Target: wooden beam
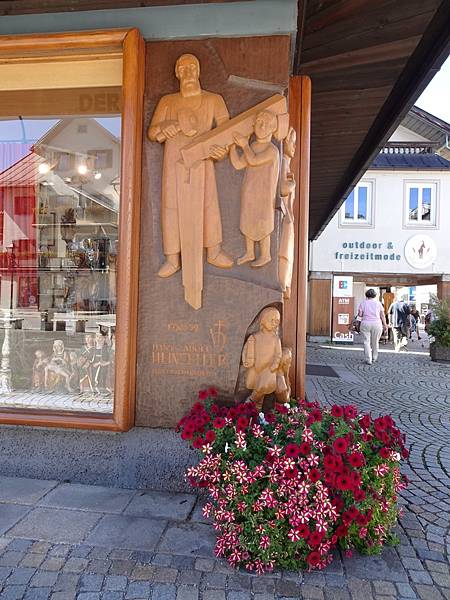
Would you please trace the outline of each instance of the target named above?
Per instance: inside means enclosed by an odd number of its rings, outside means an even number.
[[[43,13],[85,11],[92,10],[144,7],[165,6],[218,3],[229,2],[235,2],[240,0],[93,0],[8,0],[10,1],[3,0],[0,4],[0,16]]]
[[[314,73],[342,70],[351,67],[385,62],[387,60],[394,60],[409,57],[422,37],[418,35],[412,37],[378,45],[373,45],[364,48],[346,52],[302,63],[301,71],[310,75]]]
[[[308,233],[309,211],[309,168],[310,146],[311,92],[311,80],[304,76],[295,76],[290,78],[289,87],[289,104],[290,124],[297,131],[297,151],[291,163],[291,169],[297,182],[294,209],[295,237],[294,267],[291,298],[285,301],[283,319],[283,340],[285,345],[292,347],[293,355],[291,374],[291,387],[296,398],[305,398],[306,356],[306,338],[308,283]]]

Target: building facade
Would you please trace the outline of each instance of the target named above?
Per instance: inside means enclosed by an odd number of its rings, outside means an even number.
[[[440,297],[450,297],[450,239],[448,235],[448,224],[450,220],[450,162],[443,158],[446,152],[445,137],[450,131],[449,125],[414,107],[395,132],[318,239],[311,243],[310,260],[310,301],[309,336],[325,336],[329,338],[333,333],[331,325],[332,283],[333,276],[353,276],[355,308],[363,297],[366,286],[375,286],[381,289],[423,286],[435,286]]]

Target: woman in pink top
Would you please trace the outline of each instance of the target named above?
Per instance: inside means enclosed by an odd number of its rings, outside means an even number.
[[[374,289],[370,289],[365,292],[366,300],[362,301],[358,309],[358,318],[361,322],[360,330],[363,337],[365,359],[368,365],[377,361],[378,355],[378,348],[379,340],[383,331],[387,332],[387,326],[383,306],[376,298],[376,293]]]

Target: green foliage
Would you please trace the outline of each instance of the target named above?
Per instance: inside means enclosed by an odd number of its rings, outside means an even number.
[[[430,335],[434,337],[437,345],[446,347],[450,347],[450,313],[448,303],[446,300],[439,300],[437,296],[432,295],[430,305],[434,315],[435,319],[430,323],[428,331]]]

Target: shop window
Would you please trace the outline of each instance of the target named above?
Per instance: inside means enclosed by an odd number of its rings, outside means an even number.
[[[373,203],[372,196],[373,182],[359,182],[347,197],[339,213],[339,226],[373,226],[373,220],[372,211]]]
[[[133,329],[128,330],[136,308],[130,305],[130,292],[124,288],[137,287],[137,277],[132,281],[127,273],[136,272],[137,257],[122,254],[129,241],[135,235],[138,211],[139,183],[135,174],[121,173],[122,139],[127,139],[126,152],[139,154],[139,135],[133,137],[142,96],[142,87],[124,93],[123,84],[132,52],[126,52],[126,31],[112,34],[103,51],[95,46],[96,61],[89,58],[89,34],[79,36],[82,52],[74,58],[64,54],[64,35],[54,36],[53,55],[46,46],[42,57],[30,38],[30,53],[36,52],[36,65],[29,55],[26,61],[8,61],[11,41],[5,41],[7,58],[0,65],[0,345],[2,367],[0,382],[0,411],[34,412],[47,413],[48,424],[67,422],[83,427],[83,415],[88,415],[91,427],[125,429],[132,423],[124,403],[132,401],[129,372],[124,374],[125,383],[116,376],[116,362],[130,361],[133,351]],[[143,50],[139,35],[131,31],[134,52]],[[132,117],[121,103],[122,96],[130,104]],[[120,216],[131,209],[135,221]],[[119,182],[126,183],[127,193],[123,195]],[[121,307],[122,323],[117,318],[117,306]],[[0,59],[2,55],[2,41],[0,37]],[[119,277],[125,285],[117,286]],[[126,333],[120,336],[121,326]]]
[[[437,215],[437,184],[434,182],[406,182],[405,205],[405,225],[408,227],[435,227]]]

